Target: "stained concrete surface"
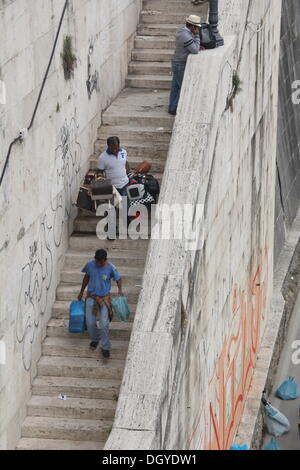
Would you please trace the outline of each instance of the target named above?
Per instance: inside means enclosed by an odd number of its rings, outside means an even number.
[[[293,104],[292,96],[293,90],[292,86],[294,81],[299,79],[300,75],[300,30],[299,26],[300,10],[300,2],[297,0],[282,1],[282,19],[279,78],[278,134],[277,160],[276,200],[275,221],[275,240],[274,245],[275,265],[277,263],[280,252],[283,247],[287,232],[290,228],[299,207],[300,191],[300,162],[299,145],[300,139],[298,130],[300,121],[300,105]]]
[[[289,401],[284,401],[275,397],[275,392],[278,387],[283,381],[287,380],[289,376],[295,376],[297,382],[300,387],[300,348],[299,343],[296,350],[294,341],[300,341],[300,294],[299,292],[292,316],[288,330],[287,340],[280,359],[272,393],[269,398],[273,405],[278,409],[289,419],[291,426],[290,432],[281,437],[277,438],[279,446],[282,450],[300,450],[300,440],[298,430],[298,425],[300,422],[299,412],[300,404],[300,398]],[[269,442],[272,436],[267,434],[264,439],[264,443]]]

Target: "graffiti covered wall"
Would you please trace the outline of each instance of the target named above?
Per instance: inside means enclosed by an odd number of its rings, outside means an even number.
[[[268,249],[264,248],[261,253],[258,267],[245,289],[235,285],[233,290],[230,323],[229,328],[230,334],[225,339],[221,353],[217,361],[208,386],[208,395],[203,401],[203,405],[191,434],[186,444],[186,448],[195,449],[223,450],[230,447],[243,412],[243,407],[251,382],[253,372],[260,347],[263,326],[265,321],[267,302],[267,292],[269,284],[269,271],[268,266],[269,260]]]

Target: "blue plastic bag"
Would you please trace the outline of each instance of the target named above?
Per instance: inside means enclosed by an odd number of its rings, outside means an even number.
[[[266,412],[265,422],[267,429],[268,433],[276,437],[281,436],[286,433],[290,431],[290,425],[289,421],[284,414],[283,414],[278,410],[270,404],[265,406],[265,414]]]
[[[123,322],[127,321],[130,315],[130,312],[127,298],[123,297],[115,297],[117,298],[113,298],[111,302],[114,314]]]
[[[77,301],[71,303],[70,307],[69,328],[69,332],[72,333],[84,333],[86,329],[85,309],[85,305],[84,301]]]
[[[295,380],[295,377],[289,377],[289,379],[288,380],[283,382],[276,391],[275,393],[276,397],[277,397],[283,400],[293,400],[299,398],[300,394],[298,385]]]
[[[230,448],[230,450],[236,451],[243,450],[249,450],[249,447],[246,445],[240,446],[242,445],[232,445]]]
[[[262,450],[269,450],[274,451],[281,450],[276,439],[274,438],[272,438],[270,442],[266,444],[265,445]]]

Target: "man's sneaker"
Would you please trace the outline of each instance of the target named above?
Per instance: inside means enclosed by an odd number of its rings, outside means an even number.
[[[110,351],[108,350],[101,349],[103,357],[105,358],[109,358],[110,356]]]
[[[97,349],[99,342],[93,341],[90,343],[90,349],[94,351]]]

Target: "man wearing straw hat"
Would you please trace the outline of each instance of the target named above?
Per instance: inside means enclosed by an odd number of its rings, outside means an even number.
[[[200,47],[200,35],[201,17],[194,15],[190,15],[186,20],[186,26],[181,27],[176,34],[176,48],[174,56],[172,58],[172,65],[173,77],[169,105],[169,114],[176,115],[176,112],[180,96],[181,87],[183,81],[186,64],[189,54],[198,54]]]

